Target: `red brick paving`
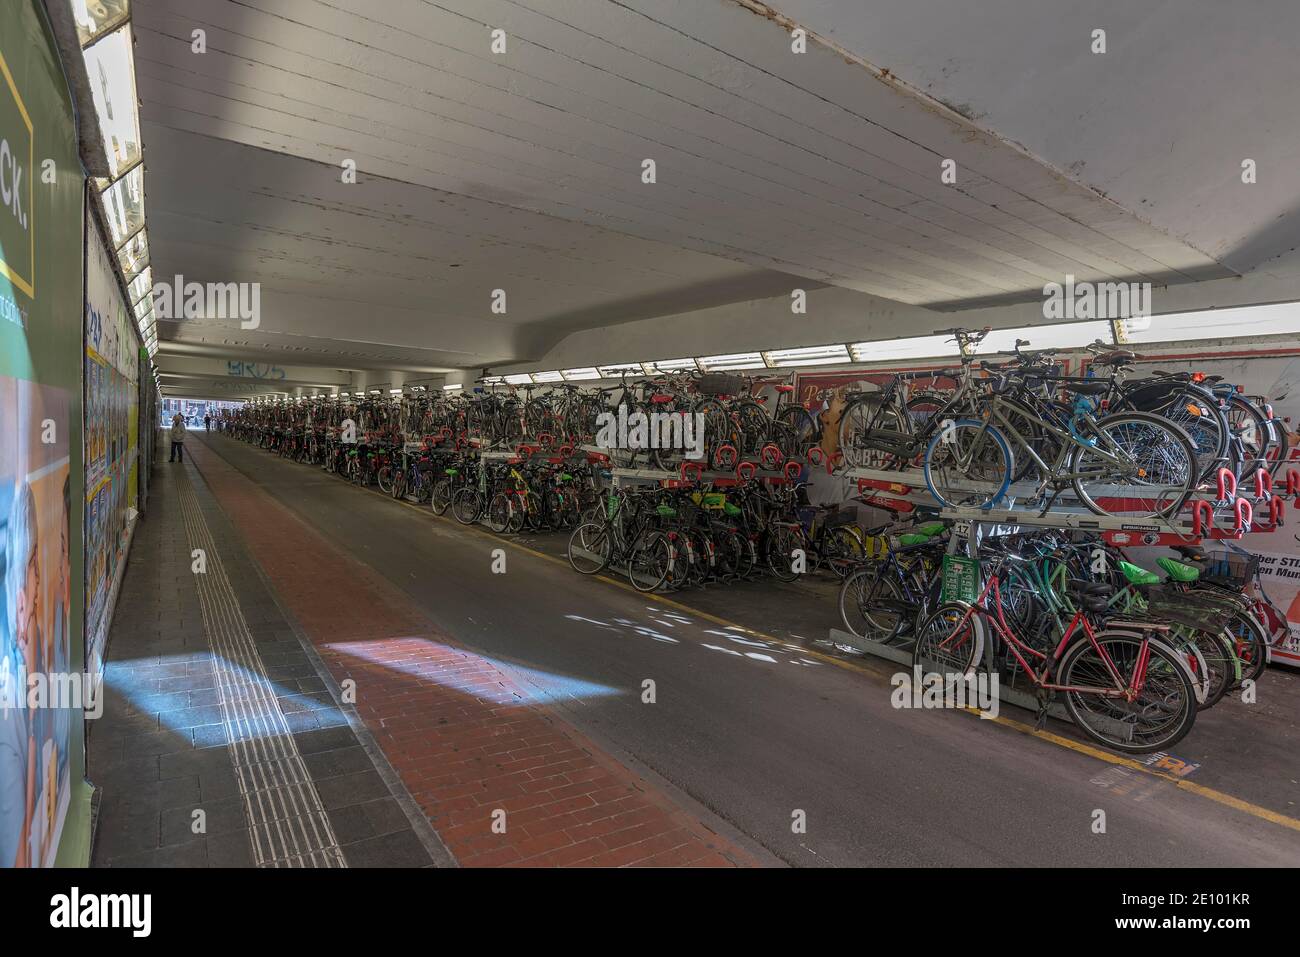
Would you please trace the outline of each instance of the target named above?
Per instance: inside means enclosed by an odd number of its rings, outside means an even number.
[[[337,681],[356,680],[359,715],[452,853],[463,866],[753,866],[757,862],[601,750],[545,706],[527,701],[528,695],[489,660],[459,646],[438,630],[403,592],[340,549],[197,441],[191,455],[214,495]],[[492,811],[506,810],[506,832],[492,833]]]

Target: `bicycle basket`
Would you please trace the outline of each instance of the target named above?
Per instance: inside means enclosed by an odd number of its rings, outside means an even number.
[[[1216,633],[1224,629],[1231,618],[1231,612],[1225,609],[1224,605],[1211,599],[1199,596],[1193,591],[1187,591],[1163,584],[1149,586],[1147,596],[1148,614],[1152,618],[1198,630]]]
[[[1213,579],[1217,583],[1243,589],[1254,580],[1259,566],[1259,556],[1245,552],[1232,550],[1225,552],[1206,567],[1202,577],[1207,580]]]
[[[721,395],[748,395],[749,388],[745,379],[737,375],[719,372],[703,374],[695,383],[695,387],[698,392],[704,395],[716,396]]]

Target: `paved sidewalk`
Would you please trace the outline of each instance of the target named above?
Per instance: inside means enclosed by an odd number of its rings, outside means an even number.
[[[753,865],[754,860],[597,747],[517,684],[491,660],[454,644],[436,629],[404,593],[335,546],[243,476],[203,443],[190,443],[201,474],[284,604],[340,685],[355,688],[356,710],[442,839],[462,865],[715,866]]]
[[[89,724],[88,777],[102,791],[92,861],[96,866],[422,866],[450,860],[389,768],[376,766],[334,700],[308,652],[285,619],[192,464],[157,463],[149,510],[137,528],[108,644],[105,715]],[[193,572],[196,534],[206,555],[203,574]]]

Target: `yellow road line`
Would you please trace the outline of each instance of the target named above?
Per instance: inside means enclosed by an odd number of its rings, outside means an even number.
[[[1300,820],[1205,786],[1150,768],[1131,758],[1115,755],[1094,746],[1067,738],[999,715],[988,720],[1034,738],[1116,766],[1122,766],[1165,781],[1180,789],[1277,825],[1300,832]],[[641,592],[628,583],[601,574],[590,577],[671,608],[696,616],[712,623],[781,645],[789,645],[793,642],[747,627],[658,594]],[[533,556],[569,569],[567,561],[498,535],[478,525],[465,525],[405,500],[396,499],[376,489],[364,488],[363,490],[414,510],[427,517],[437,519],[474,532]],[[814,650],[800,647],[800,653],[846,670],[887,681],[887,676],[880,671]],[[961,709],[977,716],[981,714],[978,709]]]

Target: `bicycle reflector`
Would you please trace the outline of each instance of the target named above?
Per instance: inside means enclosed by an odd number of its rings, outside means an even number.
[[[1192,381],[1198,383],[1202,382],[1206,379],[1206,374],[1202,372],[1193,372],[1191,378]]]
[[[1193,403],[1188,403],[1185,407],[1186,411],[1192,416],[1199,417],[1202,415],[1202,411],[1200,407]]]

